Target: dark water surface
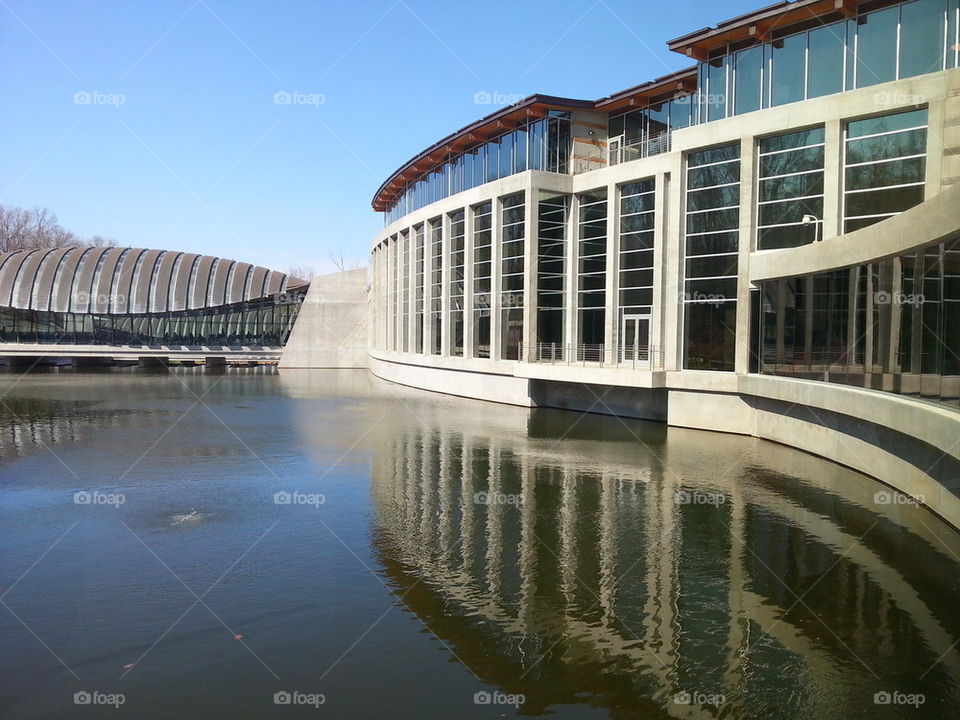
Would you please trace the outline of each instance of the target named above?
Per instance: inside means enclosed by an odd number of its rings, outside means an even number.
[[[884,501],[884,486],[830,462],[763,441],[558,411],[534,411],[423,394],[381,383],[361,372],[192,371],[165,374],[131,370],[98,373],[0,374],[0,718],[488,718],[547,715],[557,718],[949,718],[960,714],[960,537],[927,510]]]

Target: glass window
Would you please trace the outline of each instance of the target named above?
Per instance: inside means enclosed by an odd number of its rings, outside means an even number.
[[[500,350],[502,359],[515,360],[520,359],[520,348],[523,338],[525,215],[524,193],[519,193],[502,199],[501,204],[502,213],[501,236],[501,320],[500,327],[501,343]]]
[[[899,77],[904,78],[943,70],[944,6],[943,0],[916,0],[902,6],[900,45],[899,62],[900,60]]]
[[[491,313],[492,301],[491,295],[492,287],[491,281],[492,203],[488,201],[473,208],[474,275],[473,280],[474,357],[490,358]]]
[[[652,314],[653,286],[655,181],[651,179],[620,186],[620,236],[618,289],[619,295],[619,318],[625,315]],[[624,332],[623,323],[618,322],[618,333]],[[621,344],[626,341],[620,337]]]
[[[465,221],[464,212],[460,210],[449,215],[450,227],[449,268],[449,279],[450,355],[455,356],[464,356],[464,291],[465,241]]]
[[[563,359],[565,289],[565,246],[567,217],[569,200],[568,196],[542,193],[538,205],[537,301],[537,341],[539,345],[539,359]]]
[[[809,31],[809,50],[807,88],[807,98],[814,98],[843,91],[844,87],[843,75],[845,44],[845,24],[840,22]]]
[[[691,153],[687,158],[687,179],[684,281],[684,368],[733,372],[736,329],[736,306],[738,274],[740,144]]]
[[[581,355],[576,359],[587,359],[591,352],[604,343],[606,265],[607,261],[607,193],[605,187],[579,196],[578,239],[578,339]]]
[[[850,122],[846,127],[844,181],[844,232],[852,232],[890,217],[922,202],[924,198],[927,110],[919,110]]]
[[[760,98],[763,61],[763,47],[759,45],[737,52],[735,58],[735,114],[742,114],[760,109],[761,96]]]
[[[804,99],[806,44],[807,38],[806,33],[800,34],[777,40],[772,43],[772,103],[775,106],[795,102]]]
[[[899,5],[862,16],[857,19],[857,87],[864,87],[896,79],[896,52],[898,25],[900,10]]]
[[[721,119],[727,116],[726,105],[727,100],[726,81],[726,65],[725,58],[720,57],[706,64],[707,82],[706,106],[707,120],[711,121]]]

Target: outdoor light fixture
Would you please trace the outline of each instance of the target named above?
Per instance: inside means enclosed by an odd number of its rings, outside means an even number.
[[[815,241],[820,241],[820,223],[819,219],[815,216],[811,214],[805,214],[802,219],[802,222],[804,226],[812,224],[816,224]]]

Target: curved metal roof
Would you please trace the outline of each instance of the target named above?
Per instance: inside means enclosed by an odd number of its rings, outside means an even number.
[[[205,308],[266,297],[304,283],[283,273],[237,261],[190,253],[139,248],[91,247],[73,247],[14,251],[0,254],[0,307],[62,312],[128,314]]]

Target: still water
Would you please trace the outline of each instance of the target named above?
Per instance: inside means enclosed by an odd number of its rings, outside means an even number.
[[[922,508],[885,502],[883,485],[829,462],[764,441],[559,411],[534,411],[429,395],[381,383],[362,372],[171,371],[167,374],[134,370],[0,374],[0,714],[1,718],[489,718],[550,715],[555,718],[946,718],[960,710],[960,536]]]

